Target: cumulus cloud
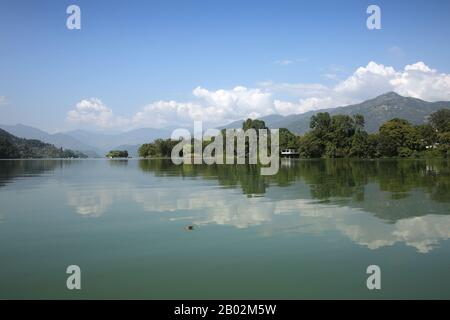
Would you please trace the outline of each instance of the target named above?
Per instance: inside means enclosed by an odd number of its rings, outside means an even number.
[[[349,77],[335,86],[332,90],[336,93],[354,99],[360,100],[375,96],[393,90],[394,88],[390,82],[397,76],[397,73],[393,67],[385,67],[384,65],[375,63],[376,62],[370,61],[366,67],[360,67]]]
[[[347,78],[332,85],[326,85],[318,83],[276,83],[269,81],[259,83],[256,88],[248,88],[240,85],[230,89],[211,90],[201,87],[195,88],[192,92],[192,98],[188,101],[163,100],[152,102],[145,106],[138,112],[128,118],[117,117],[100,99],[94,98],[82,100],[68,114],[67,120],[78,123],[87,123],[103,127],[149,127],[180,126],[191,125],[193,121],[200,120],[212,126],[222,125],[237,120],[245,118],[256,118],[271,114],[278,114],[285,115],[341,106],[360,102],[390,91],[394,91],[402,95],[423,99],[429,101],[450,100],[450,74],[440,73],[428,66],[422,61],[406,66],[402,70],[397,70],[393,67],[371,61],[365,66],[359,67]]]
[[[450,74],[438,73],[437,70],[431,68],[421,61],[410,65],[406,65],[403,70],[397,71],[392,67],[386,66],[371,61],[367,66],[358,68],[354,74],[334,87],[333,90],[339,94],[351,98],[359,100],[367,99],[389,91],[394,91],[402,95],[418,98],[429,101],[450,100]]]
[[[274,112],[273,98],[271,93],[262,91],[261,89],[249,89],[242,86],[238,86],[230,90],[224,90],[210,91],[201,87],[197,87],[193,92],[194,96],[203,100],[206,107],[216,111],[214,113],[224,119],[236,119],[236,116],[259,117]]]
[[[249,89],[242,86],[238,86],[229,90],[222,89],[213,91],[200,87],[195,88],[192,93],[196,101],[192,102],[162,101],[156,101],[146,106],[140,111],[134,115],[132,121],[133,125],[138,126],[146,125],[160,127],[166,125],[183,125],[191,123],[198,120],[203,121],[211,125],[218,125],[247,117],[255,118],[274,113],[276,113],[272,94],[259,89]]]
[[[450,100],[450,74],[438,73],[436,69],[432,69],[422,62],[419,62],[405,67],[404,72],[400,73],[395,79],[391,80],[391,83],[397,92],[400,94],[430,101],[446,100]]]
[[[295,102],[277,102],[281,114],[285,109],[298,113],[325,108],[341,106],[360,102],[390,91],[394,91],[402,95],[421,99],[429,101],[450,100],[450,74],[440,73],[436,70],[431,68],[421,61],[410,65],[406,65],[403,70],[397,70],[393,67],[371,61],[365,66],[357,68],[355,72],[345,79],[332,86],[326,86],[318,83],[314,84],[300,83],[295,84],[289,83],[276,83],[266,82],[259,84],[270,92],[289,94],[301,98]]]
[[[103,128],[114,127],[120,127],[129,124],[129,120],[114,115],[112,110],[105,105],[100,99],[96,98],[91,98],[82,100],[76,104],[75,109],[68,112],[67,118],[70,122],[92,124]]]
[[[145,106],[143,109],[135,114],[132,119],[132,123],[137,126],[142,125],[148,125],[154,127],[163,127],[167,125],[181,125],[189,121],[204,120],[207,118],[206,114],[202,112],[204,109],[201,105],[193,103],[183,103],[171,100],[173,101],[157,101]]]

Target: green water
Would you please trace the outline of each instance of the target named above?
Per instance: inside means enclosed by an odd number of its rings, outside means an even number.
[[[346,298],[450,298],[450,162],[423,160],[348,161],[344,160],[283,161],[277,176],[259,176],[259,169],[253,166],[173,166],[170,161],[154,160],[31,160],[27,161],[0,161],[0,298],[125,298],[174,299],[249,298],[253,299]],[[66,288],[66,267],[74,263],[82,269],[82,290],[72,292]],[[373,264],[381,267],[381,290],[368,290],[366,286],[366,267]],[[194,225],[193,231],[186,230],[187,225]]]

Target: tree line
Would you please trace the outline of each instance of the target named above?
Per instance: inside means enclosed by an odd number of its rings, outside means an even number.
[[[342,158],[346,157],[353,158],[414,157],[428,156],[433,157],[450,157],[450,110],[442,109],[430,115],[428,124],[414,125],[406,120],[397,118],[388,121],[381,125],[378,132],[370,134],[364,130],[364,117],[358,114],[353,116],[345,115],[336,115],[331,117],[327,112],[317,114],[312,117],[310,123],[310,131],[297,139],[297,146],[301,156],[307,158]]]
[[[414,125],[406,120],[397,118],[388,121],[381,125],[377,133],[368,133],[364,130],[365,120],[361,114],[352,115],[331,115],[325,111],[312,116],[310,122],[310,131],[301,136],[296,135],[285,128],[279,129],[279,140],[280,150],[287,149],[297,149],[301,158],[383,158],[406,157],[450,157],[450,109],[442,109],[430,115],[428,123],[420,125]],[[170,157],[172,148],[179,142],[168,139],[158,139],[151,143],[143,144],[139,150],[139,157]],[[242,124],[242,129],[267,129],[264,121],[248,119]],[[203,140],[203,147],[207,146],[212,140]]]

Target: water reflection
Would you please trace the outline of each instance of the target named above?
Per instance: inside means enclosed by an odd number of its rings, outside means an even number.
[[[356,243],[371,250],[402,243],[422,253],[428,252],[450,237],[450,168],[448,160],[401,160],[360,161],[340,160],[283,161],[278,174],[274,176],[261,176],[259,168],[253,165],[223,166],[175,166],[168,160],[80,161],[4,161],[0,162],[0,187],[12,189],[14,183],[23,188],[45,182],[55,184],[64,195],[69,210],[85,217],[97,217],[106,215],[119,205],[126,208],[133,202],[142,211],[161,214],[163,219],[169,223],[180,219],[199,226],[216,225],[227,225],[242,229],[258,226],[261,236],[273,236],[281,234],[291,234],[337,232]]]
[[[23,178],[42,175],[46,173],[51,173],[55,168],[59,167],[61,168],[68,164],[69,162],[62,160],[40,160],[36,161],[28,160],[0,160],[0,187],[4,186],[18,179]]]
[[[341,202],[345,200],[362,203],[374,195],[374,191],[367,187],[373,184],[377,184],[378,190],[386,197],[386,201],[407,198],[414,194],[418,190],[426,194],[433,201],[450,203],[450,162],[446,160],[395,160],[363,161],[339,159],[335,160],[291,160],[282,165],[277,175],[273,176],[259,176],[259,168],[255,165],[246,165],[234,166],[220,165],[206,166],[194,165],[173,166],[168,160],[140,160],[139,165],[142,170],[158,176],[199,177],[205,179],[213,179],[218,181],[219,185],[226,187],[240,187],[243,193],[250,196],[255,195],[264,195],[269,187],[274,185],[282,187],[289,186],[298,181],[304,181],[309,187],[311,197],[326,202]],[[391,220],[402,218],[406,213],[409,217],[410,212],[392,212],[384,218]],[[423,215],[429,212],[415,213],[415,215]],[[447,210],[439,214],[449,214]]]
[[[276,176],[259,176],[257,166],[184,166],[172,167],[166,163],[142,160],[139,168],[158,176],[198,177],[217,180],[220,186],[238,188],[250,199],[243,199],[234,188],[232,192],[210,189],[187,193],[183,187],[163,194],[157,194],[156,198],[145,196],[141,197],[141,201],[149,211],[172,211],[181,210],[198,212],[192,222],[200,225],[209,224],[224,224],[242,228],[258,225],[264,225],[264,233],[269,234],[280,232],[309,232],[320,233],[337,230],[353,241],[370,249],[375,249],[400,243],[416,248],[418,252],[427,253],[441,241],[450,238],[450,188],[449,162],[438,160],[411,160],[357,161],[343,160],[289,161],[282,164],[280,171]],[[177,195],[177,201],[172,201],[171,192]],[[256,195],[264,195],[264,197],[252,197]]]

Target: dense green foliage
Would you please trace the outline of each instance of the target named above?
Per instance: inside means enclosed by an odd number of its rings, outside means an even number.
[[[157,139],[152,143],[148,143],[141,145],[138,151],[139,156],[142,157],[170,157],[172,149],[179,141],[173,141],[170,139]]]
[[[84,158],[87,156],[79,152],[66,149],[58,148],[53,145],[42,142],[38,140],[34,140],[19,138],[1,129],[0,130],[0,159],[30,158]]]
[[[450,132],[450,109],[442,109],[430,115],[430,122],[433,127],[439,132]]]
[[[311,131],[300,137],[298,143],[300,155],[307,158],[315,158],[319,157],[334,158],[352,157],[357,158],[396,157],[417,157],[421,156],[438,157],[445,157],[450,156],[450,110],[442,109],[430,115],[430,124],[414,125],[403,119],[395,118],[384,123],[376,134],[368,134],[364,129],[364,117],[360,115],[337,115],[331,116],[326,112],[317,114],[311,117],[310,125]]]
[[[280,150],[287,149],[297,149],[302,158],[365,158],[400,157],[450,157],[450,110],[444,109],[431,114],[429,124],[413,125],[405,119],[394,118],[382,124],[377,133],[369,134],[365,131],[365,119],[360,113],[352,116],[339,114],[331,116],[326,112],[317,113],[310,118],[310,131],[302,136],[297,136],[285,128],[279,129]],[[179,142],[177,141],[159,139],[151,143],[142,145],[139,150],[139,156],[144,157],[170,157],[172,148]],[[251,128],[256,129],[267,129],[264,121],[248,119],[241,125],[244,130]],[[211,141],[203,141],[203,148],[207,146]]]
[[[243,130],[254,129],[258,131],[260,129],[267,129],[265,122],[257,119],[255,120],[248,118],[244,123],[243,121],[242,128]]]
[[[149,143],[141,145],[138,152],[140,157],[153,158],[161,158],[170,157],[172,149],[180,141],[174,141],[170,139],[156,139],[153,143]],[[267,128],[264,122],[265,121],[248,119],[242,124],[242,129],[246,130],[251,128],[257,130],[257,135],[259,129],[267,129]],[[215,140],[213,139],[207,140],[202,140],[202,149],[203,149]],[[192,151],[191,149],[192,154],[193,152],[194,139],[191,139]],[[225,130],[226,129],[222,130],[222,134],[225,140]],[[225,152],[225,142],[224,145],[224,154]],[[245,142],[248,144],[248,141]],[[248,149],[248,146],[245,147]]]
[[[106,156],[106,157],[111,158],[127,158],[128,156],[128,151],[124,150],[111,150]]]

